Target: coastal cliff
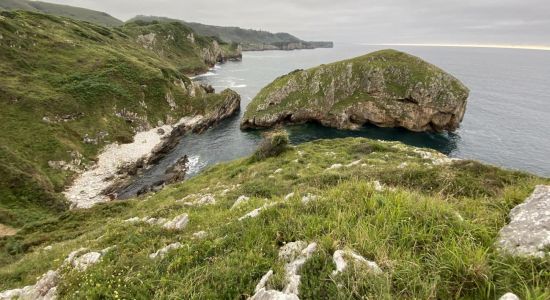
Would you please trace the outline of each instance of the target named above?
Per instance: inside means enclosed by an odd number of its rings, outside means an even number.
[[[241,123],[241,128],[264,128],[283,123],[319,122],[325,126],[343,129],[356,129],[368,122],[381,127],[401,127],[414,131],[455,131],[464,117],[469,91],[460,81],[436,67],[418,58],[405,53],[393,50],[383,50],[352,59],[321,66],[306,70],[297,70],[276,80],[261,90],[249,105]]]
[[[133,18],[128,22],[178,22],[192,29],[199,34],[203,36],[214,37],[220,41],[230,44],[237,44],[241,45],[243,51],[289,50],[325,48],[333,48],[335,43],[328,41],[305,41],[291,34],[282,32],[280,33],[273,33],[261,30],[245,29],[237,27],[225,26],[216,26],[197,23],[162,17],[152,16],[145,16],[141,15]]]
[[[241,56],[238,47],[232,55],[214,39],[202,37],[180,24],[127,24],[121,27],[109,28],[67,18],[22,11],[13,12],[3,11],[0,15],[0,83],[0,170],[0,224],[19,228],[25,224],[60,214],[67,210],[70,204],[62,193],[78,175],[84,173],[95,166],[102,150],[133,143],[138,134],[164,127],[170,128],[184,118],[204,117],[216,119],[216,112],[222,112],[228,105],[234,108],[240,98],[230,91],[218,94],[209,86],[203,86],[190,80],[186,75],[204,72],[218,60]],[[158,134],[141,148],[159,138]],[[219,113],[220,118],[226,117],[227,113]]]

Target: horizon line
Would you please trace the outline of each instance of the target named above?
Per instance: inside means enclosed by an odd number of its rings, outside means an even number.
[[[403,46],[426,47],[446,47],[469,48],[488,48],[511,49],[538,50],[545,51],[550,51],[550,46],[534,45],[514,45],[492,44],[446,44],[414,43],[373,43],[361,43],[362,45],[379,46]]]

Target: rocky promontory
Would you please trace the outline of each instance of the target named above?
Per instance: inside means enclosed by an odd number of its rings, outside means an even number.
[[[241,128],[265,128],[284,123],[318,122],[325,126],[341,129],[356,129],[368,123],[383,127],[402,127],[412,131],[453,131],[457,129],[465,113],[469,90],[459,80],[437,67],[417,57],[394,50],[382,50],[359,57],[326,65],[322,65],[308,70],[297,70],[279,78],[262,90],[249,105],[241,123]]]

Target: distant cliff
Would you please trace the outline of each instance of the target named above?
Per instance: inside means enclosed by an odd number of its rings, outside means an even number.
[[[208,25],[197,23],[187,22],[179,20],[153,16],[137,16],[128,22],[139,20],[144,21],[180,22],[193,29],[198,34],[206,36],[216,37],[225,42],[230,43],[237,43],[241,45],[243,51],[285,50],[311,49],[320,48],[333,48],[333,42],[325,41],[305,41],[288,33],[273,33],[265,31],[239,28],[240,27],[228,27]]]
[[[0,0],[0,11],[5,10],[9,11],[16,10],[20,10],[43,13],[58,16],[71,18],[77,20],[85,21],[104,26],[111,27],[119,26],[123,24],[123,22],[106,13],[83,8],[37,1],[19,0]]]

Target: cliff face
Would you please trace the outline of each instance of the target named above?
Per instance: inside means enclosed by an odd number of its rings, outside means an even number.
[[[207,69],[217,63],[229,60],[240,60],[242,56],[240,45],[234,44],[221,43],[216,39],[202,36],[197,34],[190,28],[178,22],[151,22],[138,21],[126,23],[121,29],[132,36],[142,47],[153,52],[177,66],[180,71],[189,74],[196,74],[207,71]]]
[[[384,50],[356,58],[306,70],[298,70],[279,78],[263,89],[249,105],[241,123],[241,129],[268,127],[281,123],[300,123],[314,121],[330,127],[342,129],[355,129],[367,123],[371,123],[383,127],[401,127],[414,131],[452,131],[457,129],[464,116],[469,91],[460,81],[436,67],[416,57],[394,50]]]
[[[328,48],[333,48],[334,46],[333,42],[308,42],[301,41],[297,42],[277,42],[265,44],[261,43],[242,43],[242,51],[256,51],[279,50],[298,50],[305,49]]]
[[[149,22],[155,21],[160,22],[178,22],[192,29],[198,34],[204,36],[213,37],[230,44],[234,43],[242,45],[242,51],[286,50],[310,49],[321,48],[333,48],[333,42],[328,42],[322,41],[318,42],[314,41],[304,41],[297,37],[287,33],[273,33],[259,30],[245,29],[237,27],[214,26],[161,17],[149,16],[137,16],[128,22],[140,21]]]

